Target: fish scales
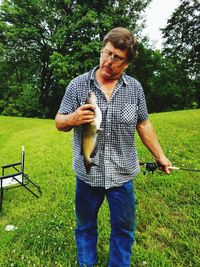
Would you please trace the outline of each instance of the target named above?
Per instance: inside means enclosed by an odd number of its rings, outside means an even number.
[[[102,120],[102,114],[100,109],[97,104],[97,99],[95,93],[89,90],[88,95],[86,100],[86,104],[92,104],[94,107],[94,121],[83,126],[82,148],[82,151],[84,159],[84,163],[86,170],[87,173],[90,173],[91,167],[97,165],[92,158],[96,153],[97,147],[97,141],[98,133],[102,130],[100,127]]]

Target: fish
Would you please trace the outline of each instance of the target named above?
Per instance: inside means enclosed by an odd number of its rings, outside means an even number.
[[[90,123],[83,125],[82,142],[82,152],[84,159],[84,164],[87,174],[89,174],[92,166],[97,166],[97,165],[92,158],[93,157],[94,157],[97,151],[97,140],[98,134],[104,129],[100,128],[102,120],[102,113],[98,105],[97,104],[97,99],[95,94],[93,91],[89,91],[86,100],[86,104],[92,104],[94,107],[94,121]]]

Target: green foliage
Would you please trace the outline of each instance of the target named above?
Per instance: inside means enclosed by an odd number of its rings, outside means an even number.
[[[21,96],[23,92],[24,85],[29,84],[29,88],[32,88],[33,92],[31,96],[37,91],[36,98],[33,109],[27,110],[27,115],[34,116],[46,116],[54,117],[57,110],[66,85],[73,78],[98,64],[98,59],[100,48],[100,42],[107,31],[116,26],[125,26],[133,29],[138,25],[137,21],[141,15],[141,11],[146,7],[150,0],[97,1],[35,0],[3,0],[1,7],[0,15],[1,43],[0,52],[3,56],[2,63],[9,67],[9,75],[7,80],[0,87],[5,92],[9,92],[9,97],[20,104],[14,103],[18,115],[24,114],[21,103],[22,101]],[[2,97],[7,104],[3,109],[7,115],[12,110],[7,93],[3,93]],[[12,89],[16,87],[18,88],[18,94]],[[6,72],[6,67],[2,69],[2,73]],[[9,114],[15,114],[15,111]],[[39,97],[39,106],[38,103],[38,95]]]
[[[175,11],[172,15],[168,22],[167,27],[163,30],[164,38],[166,38],[165,47],[165,51],[171,55],[175,55],[184,60],[188,67],[191,75],[195,76],[199,75],[199,46],[200,28],[199,23],[200,9],[200,5],[199,1],[195,0],[182,0],[179,7]]]
[[[200,12],[200,5],[199,1],[195,0],[182,0],[178,8],[174,12],[168,22],[167,26],[163,30],[163,35],[165,39],[164,49],[164,53],[169,56],[173,58],[175,63],[180,66],[181,61],[181,70],[187,78],[187,81],[191,83],[194,90],[195,97],[198,108],[200,105],[200,92],[199,88],[200,84],[200,77],[199,73],[200,63],[199,59],[200,57],[199,41],[200,37],[200,26],[199,22]]]
[[[138,55],[133,65],[129,67],[128,74],[136,77],[140,81],[143,86],[146,97],[149,112],[157,112],[174,110],[183,109],[190,109],[198,107],[198,100],[196,94],[196,85],[194,80],[189,78],[186,71],[184,69],[181,61],[174,57],[165,56],[158,50],[154,50],[142,44],[139,45]]]
[[[75,220],[74,200],[75,196],[75,179],[72,167],[72,133],[57,132],[53,120],[18,118],[0,116],[0,165],[20,161],[21,145],[24,144],[26,152],[25,171],[33,181],[40,185],[43,192],[42,198],[37,199],[22,187],[8,190],[4,192],[3,210],[0,214],[0,266],[34,267],[76,267],[76,248],[74,236]],[[200,217],[199,210],[200,174],[191,172],[175,171],[169,176],[157,171],[152,175],[139,174],[135,179],[135,188],[137,200],[137,217],[136,240],[133,250],[131,266],[159,266],[172,267],[179,266],[184,267],[200,265],[199,251],[199,221]],[[150,116],[164,150],[174,165],[200,169],[200,148],[199,137],[200,125],[196,123],[191,124],[191,119],[197,123],[200,119],[200,110],[183,111],[154,114]],[[99,226],[99,237],[98,248],[99,260],[98,267],[106,267],[108,263],[110,226],[108,206],[106,200],[100,211],[98,220]],[[137,149],[140,161],[151,161],[151,155],[141,143],[136,134]],[[4,227],[8,224],[13,224],[19,228],[13,232],[6,232]]]
[[[105,34],[113,27],[122,26],[129,28],[137,35],[142,27],[142,12],[152,0],[134,0],[108,1],[90,0],[84,1],[62,0],[4,0],[1,5],[0,14],[0,74],[1,78],[0,89],[0,114],[6,115],[36,117],[54,117],[58,109],[66,87],[73,78],[91,69],[99,63],[99,55],[101,47],[101,42]],[[149,47],[147,42],[140,44],[138,57],[127,71],[131,76],[135,76],[142,84],[144,88],[150,113],[155,112],[195,108],[200,106],[199,78],[198,74],[199,64],[198,60],[199,54],[198,44],[199,36],[198,26],[199,3],[195,1],[183,0],[168,22],[168,26],[163,30],[166,41],[164,54]]]

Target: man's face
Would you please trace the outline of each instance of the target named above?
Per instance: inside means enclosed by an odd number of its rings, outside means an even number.
[[[110,80],[114,80],[119,78],[123,72],[128,66],[127,57],[127,50],[122,50],[114,47],[111,42],[108,42],[105,46],[101,51],[100,64],[100,75],[101,75],[103,79]]]

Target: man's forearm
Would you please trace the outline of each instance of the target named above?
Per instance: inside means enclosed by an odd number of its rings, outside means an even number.
[[[143,143],[148,149],[151,152],[155,159],[157,159],[163,156],[164,154],[162,149],[160,145],[157,137],[152,125],[148,119],[147,121],[137,124],[137,130],[141,140]]]
[[[73,114],[69,114],[65,115],[61,114],[58,113],[56,116],[55,120],[56,126],[56,128],[60,131],[66,131],[64,132],[70,131],[73,127]]]
[[[165,155],[159,143],[158,139],[154,130],[149,120],[142,122],[137,125],[137,130],[142,142],[148,149],[151,152],[155,159],[157,163],[163,171],[167,173],[167,174],[171,173],[172,169],[170,168],[172,165],[171,163]]]

